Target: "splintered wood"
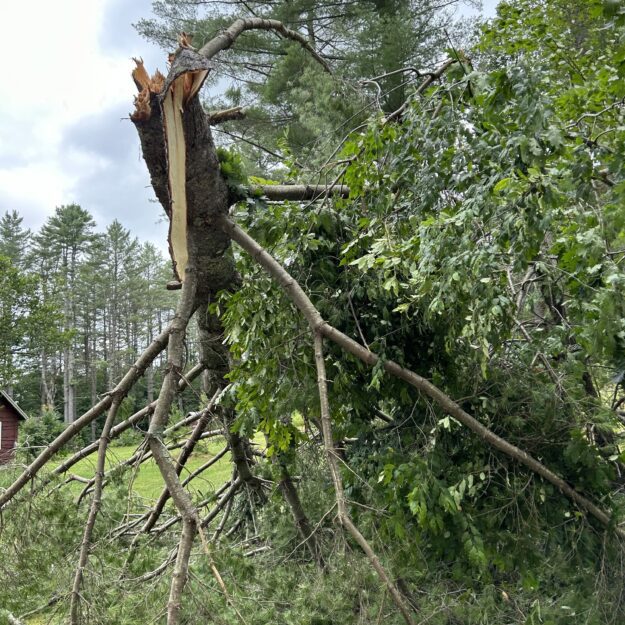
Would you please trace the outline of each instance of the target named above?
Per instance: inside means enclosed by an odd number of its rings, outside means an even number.
[[[147,72],[141,59],[135,59],[136,66],[132,73],[132,77],[139,91],[134,101],[135,111],[130,115],[133,122],[146,122],[151,116],[155,95],[161,107],[167,153],[167,168],[170,206],[168,211],[170,219],[169,244],[175,274],[180,282],[184,281],[189,258],[187,236],[186,161],[186,148],[182,115],[186,102],[199,91],[208,73],[206,70],[184,72],[174,80],[167,84],[163,75],[157,70],[151,78]],[[187,47],[189,43],[186,39],[181,42],[182,47]]]

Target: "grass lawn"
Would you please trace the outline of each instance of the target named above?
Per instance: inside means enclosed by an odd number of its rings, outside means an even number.
[[[158,468],[154,460],[150,458],[141,464],[138,469],[131,468],[125,473],[124,481],[130,485],[131,479],[133,492],[149,502],[157,499],[164,487],[164,483]],[[232,472],[232,468],[229,453],[222,458],[190,483],[191,490],[206,492],[217,488],[230,479]],[[221,437],[206,442],[202,442],[196,449],[186,464],[181,475],[182,479],[207,462],[223,449],[225,442]],[[137,446],[111,446],[107,452],[107,471],[130,457],[137,451]],[[97,453],[81,460],[70,469],[69,473],[86,478],[93,478]],[[79,493],[85,485],[77,482],[71,487]],[[171,454],[176,458],[181,450],[174,450]]]

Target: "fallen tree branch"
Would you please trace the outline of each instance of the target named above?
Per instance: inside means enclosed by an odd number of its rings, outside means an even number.
[[[176,461],[176,474],[179,476],[208,424],[212,409],[221,392],[217,391],[207,406],[202,412],[191,435],[187,440],[182,448],[181,452]],[[161,493],[158,499],[141,530],[142,533],[149,532],[156,523],[162,512],[166,503],[170,496],[170,492],[166,486]],[[134,540],[130,548],[132,550],[134,546]]]
[[[92,541],[92,537],[95,524],[101,505],[107,449],[110,439],[111,428],[122,400],[120,396],[115,396],[107,415],[99,441],[98,456],[95,477],[93,496],[81,544],[79,558],[72,588],[70,604],[70,625],[80,625],[81,620],[80,611],[81,589],[84,571],[87,564]]]
[[[447,414],[453,417],[492,447],[523,465],[555,486],[566,496],[606,527],[611,527],[613,518],[531,455],[497,435],[465,411],[445,393],[428,380],[390,360],[381,362],[385,371],[403,380],[430,398]],[[222,224],[227,233],[280,283],[293,302],[305,317],[314,331],[333,341],[347,352],[370,366],[375,366],[381,358],[326,322],[296,280],[259,244],[228,217],[222,217]],[[621,538],[625,538],[625,529],[615,526],[615,531]]]
[[[162,439],[183,366],[184,339],[189,321],[195,310],[196,282],[197,278],[193,268],[187,267],[184,278],[183,286],[170,331],[168,346],[167,372],[162,383],[156,407],[147,434],[147,442],[175,505],[182,517],[182,528],[167,607],[167,625],[176,625],[180,622],[181,596],[188,577],[188,567],[193,541],[198,525],[197,512],[189,495],[180,484],[175,465]]]
[[[112,428],[109,435],[111,439],[117,438],[122,433],[152,414],[156,406],[156,400],[149,404]],[[77,452],[56,467],[51,473],[52,476],[62,474],[78,462],[98,450],[99,441],[94,441]],[[178,392],[180,392],[202,372],[204,368],[201,363],[195,366],[179,380],[178,387]],[[172,428],[170,430],[180,427],[190,422],[181,421]],[[44,484],[50,481],[47,477]],[[165,431],[166,435],[170,432]]]
[[[342,479],[337,458],[337,451],[334,445],[327,388],[327,381],[325,364],[323,352],[323,337],[317,329],[314,333],[314,348],[320,404],[321,423],[325,454],[332,478],[334,486],[339,521],[352,536],[369,559],[377,574],[386,585],[393,600],[408,625],[414,624],[409,608],[393,582],[390,578],[368,542],[352,521],[347,509]]]

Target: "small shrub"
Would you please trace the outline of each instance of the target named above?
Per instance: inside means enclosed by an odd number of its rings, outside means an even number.
[[[29,459],[35,457],[43,447],[45,447],[63,431],[64,425],[60,416],[54,410],[44,409],[40,417],[29,417],[25,422],[21,424],[19,439],[18,455],[25,459]]]

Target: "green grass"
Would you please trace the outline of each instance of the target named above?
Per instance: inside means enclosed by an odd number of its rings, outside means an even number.
[[[124,473],[124,480],[135,494],[148,501],[156,500],[165,486],[159,470],[154,460],[150,458],[141,464],[138,469],[131,467]],[[232,467],[229,454],[225,454],[217,463],[195,478],[190,484],[191,490],[204,492],[211,491],[230,479],[232,472]],[[186,464],[181,475],[182,479],[214,457],[226,445],[222,438],[209,442],[200,444]],[[107,471],[123,462],[132,456],[137,450],[137,446],[124,446],[120,447],[112,446],[107,450]],[[95,468],[96,453],[80,461],[70,469],[69,473],[89,479],[93,477]],[[85,486],[77,481],[72,487],[78,493]],[[180,450],[175,450],[172,455],[177,458]]]
[[[123,484],[126,484],[130,492],[143,499],[147,506],[158,498],[164,486],[160,472],[154,460],[150,458],[136,467],[127,467],[121,478]],[[227,454],[212,466],[192,480],[187,488],[193,493],[201,496],[217,489],[232,477],[232,466],[230,454]],[[208,441],[203,441],[198,445],[182,471],[181,479],[185,479],[188,475],[211,459],[225,447],[225,441],[222,436]],[[110,446],[107,452],[106,471],[109,471],[134,455],[138,446]],[[94,475],[97,453],[93,453],[70,468],[65,476],[75,475],[81,478],[91,479]],[[21,472],[21,467],[6,465],[0,468],[0,487],[7,487]],[[67,486],[73,494],[78,495],[86,485],[79,481],[73,481]],[[52,470],[65,459],[61,456],[56,456],[44,471]],[[264,437],[258,433],[254,439],[257,448],[264,449]],[[172,455],[176,459],[181,450],[173,450]]]

